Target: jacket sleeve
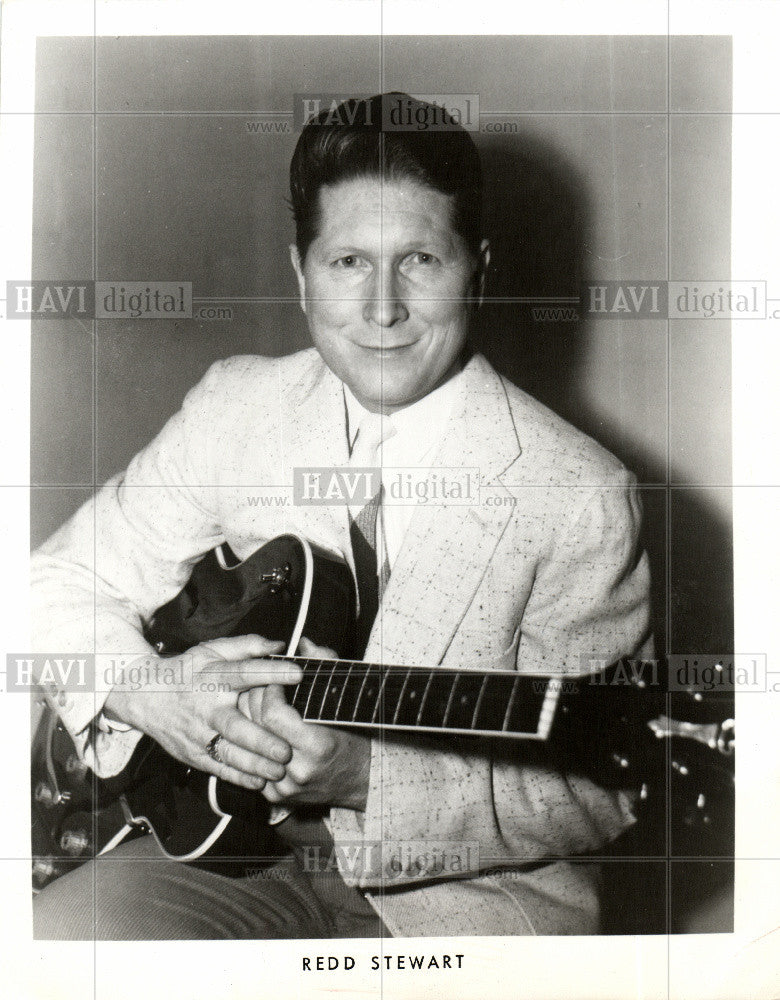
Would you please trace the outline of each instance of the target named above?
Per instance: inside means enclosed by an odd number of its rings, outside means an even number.
[[[100,733],[94,745],[89,739],[89,726],[107,698],[118,663],[127,663],[142,656],[158,659],[141,634],[142,620],[181,590],[197,560],[222,540],[216,518],[209,436],[222,365],[219,361],[188,394],[180,411],[171,418],[155,439],[133,459],[125,473],[112,478],[64,525],[34,553],[31,561],[33,651],[95,657],[95,676],[89,690],[61,690],[51,685],[44,689],[45,698],[58,713],[86,761],[101,777],[117,773],[125,766],[141,734],[136,731]]]
[[[588,779],[555,770],[537,756],[519,764],[511,753],[497,759],[469,742],[443,744],[421,740],[413,744],[387,739],[374,740],[369,794],[364,816],[345,810],[331,810],[331,830],[336,843],[363,844],[363,853],[336,855],[347,883],[370,888],[407,884],[433,877],[451,877],[499,866],[514,867],[547,858],[593,851],[620,834],[633,820],[630,795],[602,788]],[[538,565],[534,585],[521,617],[516,667],[519,671],[584,673],[592,656],[613,661],[628,654],[653,655],[649,632],[649,576],[647,558],[638,548],[640,509],[630,474],[623,471],[610,486],[582,492],[580,507],[559,532],[555,546]]]

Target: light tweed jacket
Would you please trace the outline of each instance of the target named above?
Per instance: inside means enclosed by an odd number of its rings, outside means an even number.
[[[497,374],[482,356],[472,357],[463,374],[462,404],[444,432],[436,466],[478,468],[483,485],[478,504],[427,504],[415,510],[366,651],[366,660],[392,663],[581,673],[583,655],[609,659],[650,650],[648,560],[637,548],[640,513],[631,475],[605,450]],[[313,349],[280,359],[243,356],[216,363],[153,442],[33,555],[36,648],[43,651],[146,653],[139,621],[178,592],[198,558],[225,539],[241,558],[278,533],[295,530],[352,562],[345,506],[296,506],[291,502],[293,468],[348,464],[341,385]],[[511,755],[493,758],[464,741],[445,749],[433,740],[374,739],[366,813],[333,808],[328,823],[337,844],[365,845],[362,867],[349,849],[339,859],[344,881],[363,889],[395,935],[588,933],[597,931],[597,898],[586,868],[559,861],[541,866],[528,863],[598,849],[632,822],[629,797]],[[476,843],[467,878],[433,880],[393,863],[412,842],[417,852],[441,842]],[[100,707],[104,696],[49,692],[65,723],[83,748],[81,731]],[[103,735],[87,757],[105,775],[121,769],[138,737],[132,733]]]

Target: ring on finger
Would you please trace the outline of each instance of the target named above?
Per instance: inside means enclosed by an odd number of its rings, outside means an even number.
[[[221,754],[221,744],[226,742],[224,737],[220,733],[216,733],[209,742],[206,747],[206,753],[214,762],[221,764],[225,764],[226,762]]]

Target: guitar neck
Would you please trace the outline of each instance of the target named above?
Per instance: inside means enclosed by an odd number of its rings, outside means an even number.
[[[560,688],[560,678],[526,675],[510,671],[484,671],[369,664],[359,661],[280,657],[297,663],[303,668],[303,678],[294,691],[291,703],[307,722],[403,731],[444,732],[452,734],[501,736],[530,739],[545,739],[549,733]]]

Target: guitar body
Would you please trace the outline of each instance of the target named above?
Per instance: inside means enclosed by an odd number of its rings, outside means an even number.
[[[141,739],[127,767],[116,778],[100,779],[81,761],[71,738],[52,709],[47,707],[37,728],[32,747],[32,830],[33,882],[35,890],[114,845],[118,834],[130,825],[129,837],[152,831],[164,851],[174,859],[189,860],[216,855],[236,859],[231,874],[243,874],[247,859],[268,856],[273,850],[273,832],[267,827],[268,804],[261,794],[218,780],[181,764],[146,736]],[[240,563],[222,549],[210,552],[195,567],[187,585],[175,599],[159,609],[145,628],[145,636],[162,656],[176,655],[208,639],[254,633],[285,642],[288,655],[293,655],[302,634],[342,656],[351,653],[356,607],[350,569],[339,559],[313,547],[301,537],[293,534],[276,537]],[[218,829],[218,852],[208,842]]]

